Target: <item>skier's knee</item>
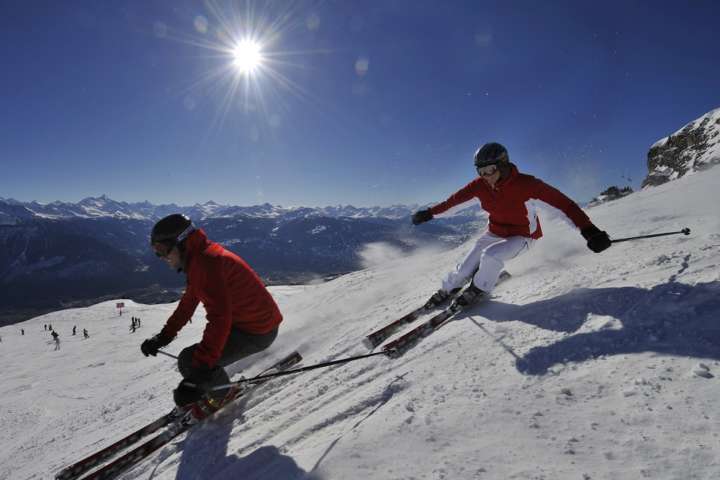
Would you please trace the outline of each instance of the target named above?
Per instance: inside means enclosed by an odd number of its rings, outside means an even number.
[[[192,371],[192,358],[194,350],[197,345],[192,345],[182,350],[178,356],[178,369],[182,376],[186,377],[190,375]]]

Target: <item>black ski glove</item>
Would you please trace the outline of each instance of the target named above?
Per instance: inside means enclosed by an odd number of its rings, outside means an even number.
[[[412,224],[417,225],[424,223],[433,219],[433,215],[430,209],[425,209],[417,212],[412,215]]]
[[[150,355],[155,356],[157,355],[159,349],[168,345],[172,340],[161,333],[160,333],[144,341],[141,345],[141,351],[146,357]]]
[[[591,225],[582,229],[581,232],[582,236],[587,240],[587,247],[594,252],[599,253],[605,250],[611,246],[611,241],[607,233],[598,229],[595,225]]]

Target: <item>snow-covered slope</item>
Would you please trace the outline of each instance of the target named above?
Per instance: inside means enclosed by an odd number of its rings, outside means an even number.
[[[615,238],[691,227],[693,234],[617,244],[599,256],[587,250],[578,232],[544,217],[545,236],[531,253],[507,265],[515,277],[497,288],[494,301],[473,309],[430,336],[397,360],[378,357],[275,380],[122,476],[126,479],[542,479],[720,479],[719,411],[720,385],[720,218],[717,213],[720,168],[645,190],[588,211],[593,221]],[[180,379],[170,358],[144,358],[138,350],[141,340],[158,331],[175,305],[145,306],[125,301],[128,307],[120,318],[112,302],[50,314],[1,329],[0,479],[50,478],[54,472],[169,410],[172,389]],[[267,354],[238,365],[248,376],[297,347],[308,364],[366,352],[360,342],[365,334],[418,305],[435,290],[442,275],[472,246],[468,244],[451,251],[423,253],[383,263],[320,285],[272,288],[286,316],[279,339]],[[204,322],[201,308],[195,319],[167,349],[174,354],[200,338]],[[54,351],[44,324],[49,323],[62,335],[61,351]],[[131,316],[141,317],[144,325],[136,334],[128,331]],[[69,335],[73,325],[90,330],[91,339]]]

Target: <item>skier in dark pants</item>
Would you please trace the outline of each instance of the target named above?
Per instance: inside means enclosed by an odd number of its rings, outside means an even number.
[[[54,340],[55,344],[55,349],[53,350],[59,350],[60,348],[60,344],[59,335],[57,332],[53,331],[52,330],[51,334]]]
[[[538,203],[546,204],[563,214],[580,232],[587,242],[587,247],[598,254],[612,245],[607,233],[597,228],[577,204],[555,188],[532,176],[519,173],[517,167],[509,161],[509,156],[505,147],[497,143],[487,143],[475,153],[475,166],[479,177],[451,196],[445,201],[430,208],[416,212],[412,218],[413,224],[417,225],[425,222],[455,206],[475,198],[479,199],[482,208],[489,213],[488,230],[481,235],[474,247],[456,269],[445,277],[441,287],[427,302],[428,307],[439,305],[458,292],[466,283],[471,282],[454,301],[455,305],[465,308],[488,296],[496,284],[505,262],[529,251],[537,239],[541,238],[542,232],[536,209]]]
[[[169,344],[180,330],[191,318],[200,301],[204,304],[207,314],[207,322],[201,342],[186,348],[179,354],[178,367],[183,379],[174,392],[175,403],[180,407],[191,408],[205,397],[211,408],[219,408],[227,399],[228,389],[213,392],[212,387],[229,383],[229,378],[224,368],[241,359],[268,348],[276,338],[282,316],[274,300],[258,276],[240,257],[209,240],[203,230],[195,228],[190,219],[183,215],[175,214],[162,219],[153,227],[151,243],[156,255],[166,261],[171,268],[187,273],[187,287],[175,311],[168,320],[160,333],[141,344],[142,354],[155,356],[159,349]]]

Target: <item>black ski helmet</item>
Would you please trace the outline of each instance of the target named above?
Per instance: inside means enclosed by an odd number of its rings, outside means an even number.
[[[161,243],[170,246],[181,245],[188,236],[191,233],[196,229],[189,217],[180,213],[167,216],[158,221],[154,226],[151,233],[151,244]]]
[[[492,143],[487,143],[477,150],[474,157],[475,166],[478,168],[490,165],[499,164],[505,164],[509,163],[509,156],[506,148],[499,143],[491,142]]]

